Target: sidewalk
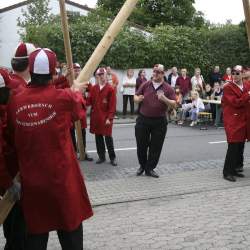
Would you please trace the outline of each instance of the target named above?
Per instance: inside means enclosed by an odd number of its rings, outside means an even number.
[[[218,249],[216,250],[241,249],[250,250],[250,163],[245,170],[246,178],[238,179],[236,183],[231,183],[222,179],[221,168],[212,167],[208,169],[200,168],[196,169],[192,167],[187,171],[182,171],[171,173],[164,170],[159,180],[143,176],[139,177],[129,174],[120,176],[115,179],[94,180],[87,176],[87,185],[95,213],[94,217],[84,223],[84,250],[118,250],[122,249],[147,250],[157,249],[168,250],[177,249],[188,250]],[[56,234],[51,232],[48,250],[60,250]],[[3,239],[2,232],[0,232],[0,249],[3,249]]]

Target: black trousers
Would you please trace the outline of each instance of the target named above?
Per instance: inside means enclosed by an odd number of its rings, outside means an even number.
[[[75,128],[71,128],[70,130],[72,141],[75,151],[76,153],[77,151],[77,145],[75,132]],[[85,151],[86,151],[86,129],[84,128],[82,128],[82,131],[83,143]]]
[[[159,161],[163,145],[167,131],[167,122],[166,117],[154,118],[150,118],[140,115],[139,115],[136,122],[135,129],[135,134],[137,145],[137,154],[140,166],[147,171],[155,169]]]
[[[6,244],[4,250],[26,250],[26,236],[27,238],[26,226],[24,218],[21,207],[18,203],[16,203],[10,212],[3,225],[4,237],[5,235],[6,240]]]
[[[62,250],[83,250],[83,229],[82,224],[75,230],[70,232],[59,230],[61,231],[57,231],[58,236],[60,244],[62,248]],[[43,234],[38,234],[36,235],[32,234],[28,234],[27,243],[27,249],[25,250],[46,250],[47,248],[49,233],[45,233]]]
[[[244,152],[245,142],[241,142],[237,143],[228,143],[228,147],[227,151],[224,165],[223,174],[225,176],[229,175],[233,175],[236,173],[236,169],[240,167],[243,167],[244,159]]]
[[[107,148],[110,160],[114,160],[116,157],[114,149],[114,145],[112,136],[95,135],[95,139],[96,143],[97,153],[100,159],[104,159],[106,158],[105,155],[106,152],[105,143]],[[105,141],[104,143],[104,139],[105,137]]]
[[[134,96],[132,95],[123,95],[123,115],[125,116],[127,113],[127,109],[128,99],[130,103],[130,111],[131,115],[134,115]]]

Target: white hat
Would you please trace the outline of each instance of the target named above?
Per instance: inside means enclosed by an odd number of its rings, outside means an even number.
[[[0,88],[6,87],[5,81],[2,75],[0,73]]]
[[[80,64],[78,63],[74,63],[73,66],[74,69],[78,69],[81,68]]]
[[[34,45],[30,43],[20,43],[17,47],[15,51],[15,54],[13,58],[16,59],[23,59],[28,58],[31,53],[36,49]]]
[[[106,69],[102,67],[100,68],[98,68],[98,70],[96,72],[97,75],[104,74],[106,73]]]
[[[243,71],[243,67],[240,65],[236,65],[233,69],[234,71],[238,71],[242,72]]]
[[[29,62],[30,70],[31,73],[44,75],[49,74],[55,74],[56,63],[57,61],[56,54],[52,51],[49,49],[43,49],[39,48],[32,53],[31,54],[29,58]]]

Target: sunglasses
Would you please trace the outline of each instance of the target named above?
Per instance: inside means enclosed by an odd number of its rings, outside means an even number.
[[[232,72],[232,75],[241,75],[241,72]]]

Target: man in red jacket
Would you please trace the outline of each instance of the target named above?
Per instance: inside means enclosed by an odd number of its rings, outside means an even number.
[[[250,119],[249,115],[250,101],[250,87],[248,83],[243,83],[242,78],[242,67],[238,65],[239,66],[235,66],[232,72],[233,80],[224,86],[222,102],[223,108],[223,117],[224,125],[227,137],[228,144],[228,148],[225,161],[223,172],[224,179],[234,182],[236,181],[235,177],[244,177],[244,175],[237,170],[242,169],[243,165],[243,158],[245,141],[250,139]]]
[[[76,120],[81,119],[85,114],[82,105],[85,104],[80,91],[86,84],[77,86],[75,85],[70,89],[56,89],[51,83],[52,77],[55,73],[56,57],[54,53],[47,49],[38,49],[31,54],[29,58],[29,67],[31,75],[31,81],[28,87],[18,95],[14,95],[10,104],[11,112],[10,116],[14,127],[15,142],[18,154],[22,189],[21,198],[22,206],[27,227],[28,233],[26,250],[46,250],[50,231],[57,230],[60,243],[63,250],[83,250],[83,242],[82,221],[92,216],[92,210],[80,168],[75,155],[69,132],[72,117]]]
[[[20,43],[17,47],[14,54],[13,58],[11,60],[11,65],[14,72],[11,76],[11,81],[8,86],[9,87],[16,92],[20,92],[22,89],[26,87],[30,79],[29,67],[29,63],[28,59],[30,54],[35,50],[35,46],[33,44],[29,43]]]
[[[116,109],[116,96],[114,88],[108,83],[107,78],[107,74],[105,68],[99,68],[96,72],[98,83],[91,88],[89,96],[87,99],[87,105],[91,106],[90,121],[90,132],[95,134],[97,152],[99,157],[98,161],[95,163],[100,164],[106,161],[105,153],[105,144],[108,150],[111,165],[117,166],[116,156],[115,154],[113,141],[112,134],[113,121]],[[104,137],[106,142],[104,144]]]
[[[84,160],[87,161],[93,161],[93,157],[92,159],[88,154],[86,150],[86,136],[87,120],[87,116],[85,116],[82,120],[81,118],[82,134],[83,144],[85,152],[85,156]],[[76,139],[75,130],[74,124],[72,122],[72,126],[70,132],[71,132],[71,136],[75,151],[77,151]],[[73,64],[74,75],[75,79],[78,77],[81,71],[81,67],[80,64],[76,63]],[[90,91],[92,85],[90,84],[89,84],[87,89],[86,90],[83,94],[84,99],[86,100],[87,96]]]
[[[17,162],[14,160],[11,165],[7,156],[10,150],[10,143],[8,138],[7,119],[7,105],[9,98],[10,94],[10,90],[7,86],[7,82],[9,81],[8,73],[5,71],[0,69],[0,195],[4,194],[7,189],[12,196],[13,201],[18,201],[20,197],[20,184],[13,180],[17,172]],[[25,250],[25,243],[26,235],[25,224],[21,208],[19,203],[16,203],[10,212],[3,225],[4,235],[6,239],[5,250]]]

